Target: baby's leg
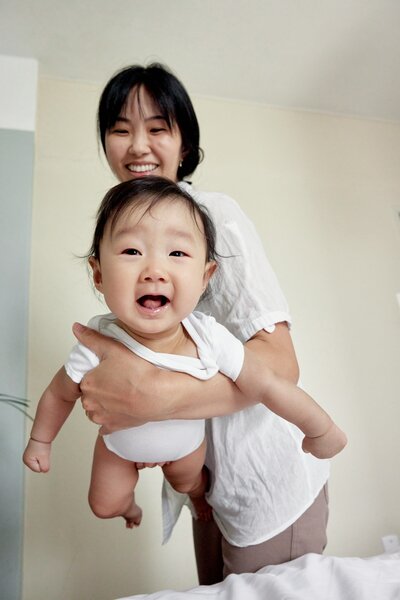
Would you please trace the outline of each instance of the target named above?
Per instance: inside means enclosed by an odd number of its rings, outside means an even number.
[[[178,492],[188,494],[194,506],[198,519],[205,521],[211,520],[212,516],[212,510],[205,498],[205,494],[208,488],[209,482],[208,470],[204,465],[206,446],[205,439],[199,448],[187,456],[163,466],[163,471],[166,478],[172,486]]]
[[[135,463],[123,459],[107,449],[101,436],[98,436],[95,446],[89,494],[89,504],[94,514],[100,518],[112,518],[120,515],[125,519],[127,528],[134,528],[140,524],[143,512],[134,500],[134,489],[138,479],[138,473]]]

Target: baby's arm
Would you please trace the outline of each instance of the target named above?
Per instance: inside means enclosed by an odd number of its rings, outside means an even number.
[[[330,458],[342,450],[347,442],[346,436],[337,426],[326,412],[303,390],[287,380],[279,376],[263,362],[259,360],[253,351],[246,347],[243,367],[235,383],[245,395],[252,394],[255,400],[262,403],[272,411],[281,417],[297,426],[305,435],[302,446],[305,452],[309,452],[318,458]]]
[[[50,467],[50,457],[51,443],[55,438],[57,434],[72,410],[76,401],[80,396],[80,390],[79,385],[73,382],[62,367],[57,373],[42,395],[39,402],[29,441],[25,450],[23,457],[23,462],[32,470],[36,472],[47,472]]]

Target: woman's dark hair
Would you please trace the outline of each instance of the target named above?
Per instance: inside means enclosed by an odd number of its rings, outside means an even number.
[[[145,213],[150,212],[153,207],[163,201],[181,201],[190,211],[196,224],[199,225],[199,218],[203,227],[206,244],[206,261],[215,260],[217,254],[216,249],[216,233],[214,225],[205,207],[200,205],[187,193],[172,181],[159,177],[147,176],[142,178],[126,181],[111,188],[104,197],[98,210],[95,230],[91,247],[88,256],[100,260],[100,245],[107,223],[113,228],[118,218],[125,209],[132,208],[142,205],[146,205]]]
[[[98,111],[98,131],[102,146],[105,152],[105,139],[106,133],[116,122],[124,108],[131,90],[136,87],[144,87],[158,108],[170,128],[175,122],[180,131],[183,149],[185,153],[177,173],[178,181],[193,173],[204,156],[199,144],[200,133],[196,115],[190,98],[181,82],[163,64],[153,63],[147,67],[136,65],[125,68],[114,75],[104,88],[100,99]]]

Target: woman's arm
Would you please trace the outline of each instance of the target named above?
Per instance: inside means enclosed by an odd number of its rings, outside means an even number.
[[[160,369],[136,356],[121,344],[103,336],[97,332],[80,325],[74,325],[74,333],[80,342],[91,349],[100,359],[100,365],[86,375],[81,384],[82,403],[92,421],[104,426],[103,433],[140,424],[144,422],[176,418],[204,418],[233,413],[257,402],[252,395],[244,395],[233,382],[223,375],[219,374],[207,381],[202,381],[188,375]],[[257,358],[282,376],[296,382],[298,377],[298,367],[288,327],[285,323],[277,324],[274,333],[259,332],[247,344]]]
[[[56,374],[51,382],[42,395],[39,402],[31,432],[29,441],[23,456],[23,460],[26,466],[37,472],[47,472],[51,466],[49,461],[52,442],[72,410],[77,399],[80,395],[80,387],[70,379],[66,373],[63,366]]]

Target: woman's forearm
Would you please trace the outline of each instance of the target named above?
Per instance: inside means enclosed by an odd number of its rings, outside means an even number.
[[[246,397],[230,379],[219,373],[207,381],[200,380],[185,374],[162,371],[161,376],[165,392],[163,406],[154,406],[154,414],[152,420],[177,419],[190,419],[209,418],[234,413],[255,403],[251,397]]]
[[[207,418],[229,414],[245,408],[260,401],[255,396],[251,388],[247,388],[245,393],[228,378],[220,374],[207,381],[201,381],[187,375],[160,371],[157,377],[159,384],[165,391],[163,405],[155,401],[151,420],[163,420],[167,418]],[[289,331],[286,323],[277,324],[274,333],[261,331],[245,344],[257,361],[257,369],[261,364],[261,370],[264,365],[282,377],[294,383],[298,381],[298,366]]]

